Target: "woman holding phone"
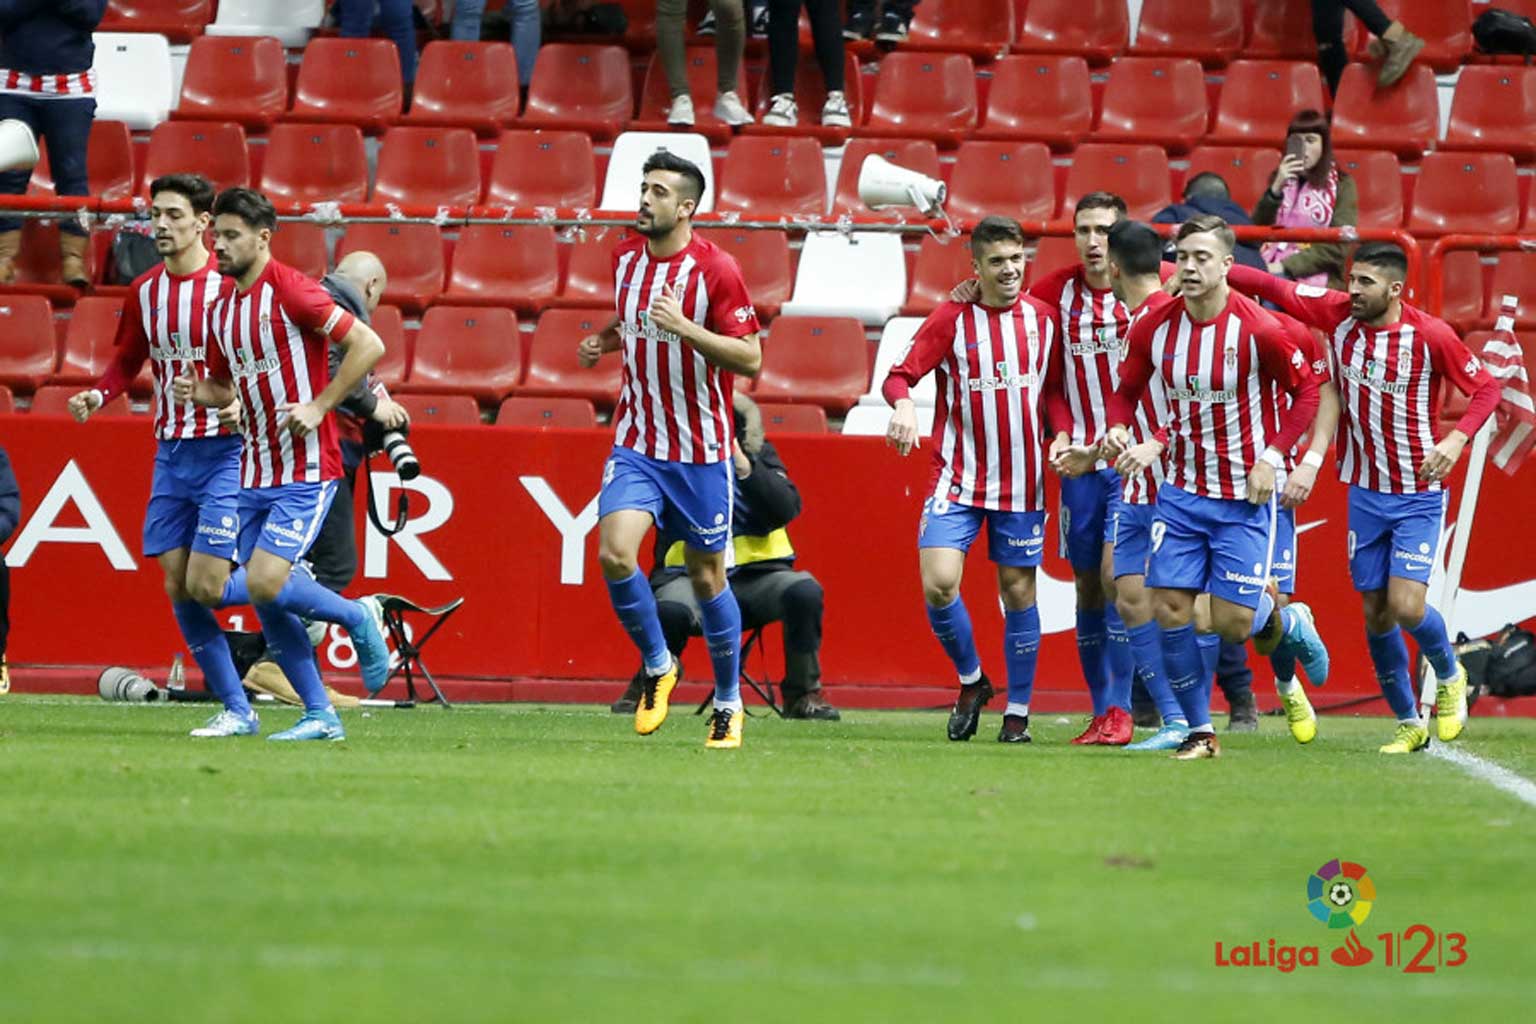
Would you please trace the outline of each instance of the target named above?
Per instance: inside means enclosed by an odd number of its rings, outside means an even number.
[[[1325,116],[1316,110],[1302,110],[1294,116],[1288,128],[1284,154],[1268,189],[1260,197],[1252,213],[1253,224],[1289,228],[1316,228],[1354,226],[1357,222],[1358,198],[1354,179],[1339,170],[1332,152],[1329,124]],[[1262,246],[1261,253],[1271,272],[1300,282],[1342,288],[1346,254],[1345,246],[1339,243],[1270,242]]]

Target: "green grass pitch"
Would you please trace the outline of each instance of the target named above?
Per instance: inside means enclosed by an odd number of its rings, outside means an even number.
[[[0,1021],[847,1021],[1050,1020],[1375,1021],[1426,1011],[1439,1019],[1528,1020],[1534,988],[1528,960],[1536,900],[1536,809],[1439,759],[1379,757],[1387,720],[1323,718],[1318,742],[1301,749],[1272,717],[1257,736],[1225,737],[1221,761],[1180,764],[1158,755],[1068,747],[1079,721],[1037,715],[1033,747],[996,745],[994,712],[971,744],[946,743],[942,714],[851,712],[839,724],[750,719],[743,751],[705,751],[703,721],[679,709],[655,737],[636,737],[628,720],[591,707],[492,706],[346,713],[348,744],[275,747],[262,740],[199,744],[184,737],[206,708],[109,705],[95,700],[11,696],[0,706]],[[1306,912],[1306,877],[1335,856],[1366,865],[1378,896],[1359,937],[1377,951],[1372,964],[1346,969],[1328,958],[1347,933],[1327,930]],[[1420,924],[1466,935],[1467,964],[1414,976],[1384,965],[1379,935]],[[1462,748],[1536,778],[1536,721],[1473,719]],[[1295,971],[1215,966],[1215,945],[1319,945],[1323,964]],[[266,708],[264,729],[285,728],[295,713]]]

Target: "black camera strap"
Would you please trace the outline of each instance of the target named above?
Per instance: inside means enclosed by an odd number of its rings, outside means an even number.
[[[369,519],[377,531],[386,537],[396,535],[403,530],[409,519],[409,500],[406,488],[400,487],[397,497],[393,529],[386,527],[381,521],[377,512],[371,468],[372,451],[365,453],[363,469],[367,479],[367,510]]]

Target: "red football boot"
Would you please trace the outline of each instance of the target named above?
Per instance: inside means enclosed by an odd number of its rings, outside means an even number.
[[[1097,741],[1098,745],[1123,746],[1130,744],[1134,734],[1134,722],[1129,712],[1113,705],[1104,716],[1103,724]]]
[[[1093,716],[1084,731],[1078,736],[1069,742],[1074,745],[1099,745],[1102,731],[1107,716]]]

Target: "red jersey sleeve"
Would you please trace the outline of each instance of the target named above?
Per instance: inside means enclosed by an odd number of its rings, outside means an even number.
[[[1271,302],[1285,312],[1305,324],[1326,331],[1331,331],[1350,316],[1350,301],[1347,293],[1312,285],[1300,284],[1251,267],[1235,265],[1228,271],[1228,282],[1231,287],[1255,299]]]
[[[1289,452],[1315,418],[1320,399],[1318,380],[1312,371],[1307,352],[1297,346],[1291,330],[1286,327],[1281,319],[1272,316],[1261,309],[1251,305],[1241,313],[1254,337],[1262,370],[1292,398],[1291,405],[1282,416],[1278,432],[1274,437],[1266,438],[1266,446],[1281,452]]]
[[[114,342],[114,356],[95,387],[103,393],[103,405],[125,391],[139,372],[149,355],[149,342],[143,328],[142,310],[138,298],[138,290],[135,286],[124,300]]]
[[[1332,378],[1328,354],[1321,342],[1313,331],[1294,318],[1284,314],[1272,314],[1281,323],[1288,341],[1301,352],[1307,361],[1310,371],[1319,384],[1327,382]]]
[[[927,317],[917,331],[908,352],[896,366],[892,367],[882,385],[882,396],[892,407],[901,399],[910,398],[910,388],[939,365],[954,344],[956,319],[965,307],[946,300]]]
[[[302,329],[319,333],[328,343],[340,342],[352,328],[356,318],[336,303],[320,284],[285,266],[285,272],[277,278],[276,298],[296,325]]]
[[[1134,421],[1134,412],[1145,391],[1154,369],[1151,346],[1152,331],[1162,318],[1154,313],[1134,320],[1127,334],[1126,351],[1119,366],[1119,386],[1108,402],[1107,421],[1110,426],[1130,426]]]
[[[704,274],[709,304],[705,326],[709,330],[728,337],[739,338],[760,332],[761,328],[737,261],[727,253],[719,252]]]
[[[1471,351],[1449,326],[1440,321],[1425,318],[1427,322],[1419,326],[1429,346],[1432,370],[1436,374],[1449,378],[1455,387],[1470,398],[1467,409],[1456,425],[1456,429],[1471,438],[1499,404],[1501,387],[1497,379],[1490,374],[1476,354]]]
[[[223,382],[232,381],[232,375],[228,358],[219,329],[221,321],[222,302],[217,302],[211,307],[205,356],[205,370],[208,378]]]

